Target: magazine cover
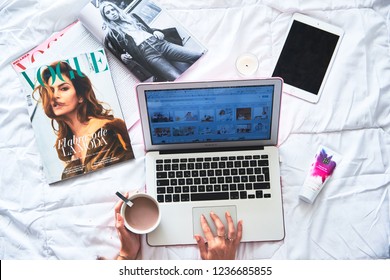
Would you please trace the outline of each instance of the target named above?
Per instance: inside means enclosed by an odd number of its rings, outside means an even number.
[[[111,77],[106,55],[103,48],[92,52],[86,53],[64,60],[56,61],[37,67],[30,68],[20,73],[22,79],[25,86],[29,113],[36,139],[37,145],[42,157],[44,171],[49,184],[90,172],[134,158],[129,136]]]
[[[92,0],[81,12],[79,18],[89,31],[103,43],[105,47],[115,55],[132,73],[139,81],[174,81],[200,58],[206,51],[205,47],[193,36],[160,5],[156,1],[146,0]]]

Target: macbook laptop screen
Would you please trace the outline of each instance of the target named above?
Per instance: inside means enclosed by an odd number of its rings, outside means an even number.
[[[222,142],[235,141],[267,140],[271,138],[271,131],[274,85],[248,85],[246,86],[220,87],[210,87],[189,89],[183,88],[175,89],[145,90],[146,106],[152,145],[159,145],[185,143]]]

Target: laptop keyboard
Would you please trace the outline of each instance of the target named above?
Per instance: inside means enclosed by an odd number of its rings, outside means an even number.
[[[157,198],[158,202],[163,203],[190,201],[222,200],[251,199],[258,199],[271,198],[270,189],[269,161],[267,155],[249,155],[245,156],[213,157],[198,157],[174,159],[162,159],[156,160],[157,182]]]

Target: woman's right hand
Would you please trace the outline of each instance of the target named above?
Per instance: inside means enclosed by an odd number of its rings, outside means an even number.
[[[200,251],[201,258],[204,260],[231,260],[235,259],[236,252],[242,238],[242,233],[243,227],[241,219],[237,224],[237,231],[236,229],[231,216],[229,212],[225,212],[225,217],[227,221],[228,226],[227,233],[224,225],[220,219],[215,213],[211,212],[210,216],[213,221],[215,225],[217,230],[216,235],[212,232],[206,219],[202,214],[201,219],[201,224],[206,240],[200,235],[195,235],[196,240]]]

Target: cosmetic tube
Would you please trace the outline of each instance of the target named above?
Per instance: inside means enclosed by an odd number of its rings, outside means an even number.
[[[302,188],[299,195],[300,199],[308,203],[312,204],[315,200],[317,196],[333,173],[334,170],[341,159],[340,155],[326,147],[320,146],[315,156],[315,158],[312,164],[309,172],[305,180]]]

